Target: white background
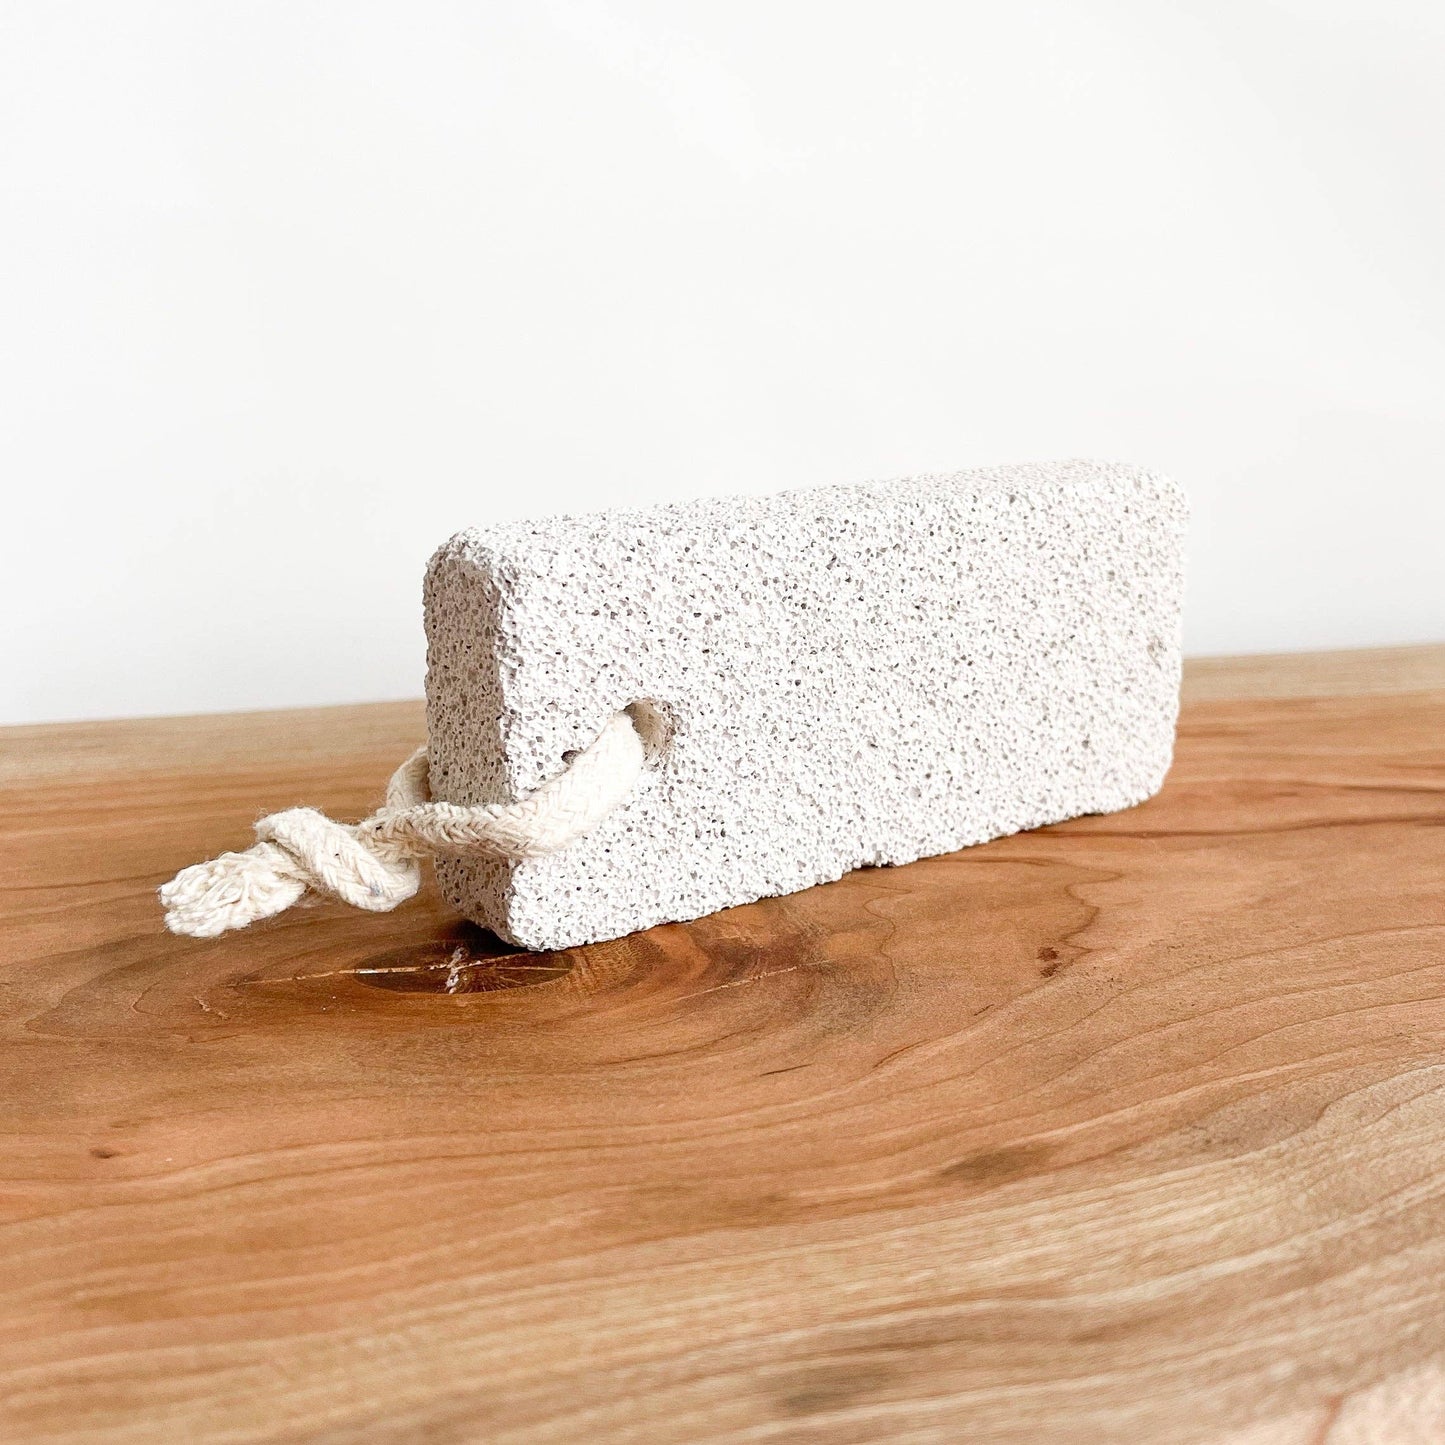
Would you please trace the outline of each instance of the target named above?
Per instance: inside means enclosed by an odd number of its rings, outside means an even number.
[[[459,527],[499,517],[1084,454],[1133,460],[1177,474],[1195,502],[1187,640],[1192,653],[1397,643],[1445,637],[1445,8],[1435,0],[1058,0],[1054,3],[602,0],[361,4],[9,0],[0,11],[0,605],[0,721],[288,705],[418,695],[423,681],[419,578],[431,548]]]

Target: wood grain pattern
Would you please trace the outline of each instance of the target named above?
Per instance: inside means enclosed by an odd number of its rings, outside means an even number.
[[[0,1052],[0,1439],[82,1441],[1233,1441],[1248,1444],[1445,1439],[1445,655],[1430,675],[1401,670],[1414,691],[1360,695],[1227,699],[1218,663],[1184,713],[1176,769],[1151,803],[606,944],[552,955],[522,955],[448,916],[433,893],[392,915],[364,916],[324,904],[206,944],[162,934],[152,889],[178,866],[240,841],[263,809],[300,800],[359,816],[420,730],[416,705],[0,732],[2,1048]],[[1260,693],[1256,664],[1243,663],[1241,689]]]
[[[1246,656],[1190,659],[1186,664],[1183,686],[1184,702],[1288,697],[1387,694],[1436,688],[1445,674],[1445,644],[1294,654],[1263,654]]]

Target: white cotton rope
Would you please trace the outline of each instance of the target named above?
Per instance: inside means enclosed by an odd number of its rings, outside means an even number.
[[[420,747],[392,774],[382,808],[357,824],[341,824],[310,808],[295,808],[265,816],[254,826],[258,842],[244,852],[231,852],[185,869],[158,890],[168,929],[178,934],[208,938],[284,911],[310,890],[333,895],[363,910],[388,911],[417,893],[421,878],[420,859],[429,855],[533,858],[559,851],[595,827],[628,797],[647,760],[643,741],[630,715],[621,711],[610,718],[595,741],[572,757],[561,773],[515,803],[467,806],[430,801],[427,750]]]

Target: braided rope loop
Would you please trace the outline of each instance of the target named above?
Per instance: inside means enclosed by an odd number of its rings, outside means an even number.
[[[265,816],[255,826],[257,844],[187,868],[158,890],[168,928],[178,934],[209,938],[286,910],[310,891],[332,895],[360,909],[388,911],[418,892],[422,857],[435,855],[537,858],[561,850],[594,828],[629,797],[646,762],[645,745],[631,716],[621,711],[610,718],[595,741],[573,757],[561,773],[515,803],[467,806],[430,800],[426,748],[419,748],[392,774],[381,809],[358,824],[341,824],[310,808],[294,808]]]

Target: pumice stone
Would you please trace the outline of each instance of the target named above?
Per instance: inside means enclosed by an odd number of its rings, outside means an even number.
[[[1170,763],[1179,694],[1185,500],[1166,477],[1122,464],[1070,461],[489,526],[458,533],[434,555],[425,582],[429,799],[463,806],[517,804],[542,791],[557,838],[557,811],[588,806],[584,833],[535,856],[437,852],[440,886],[456,910],[526,949],[570,947],[828,882],[859,866],[901,864],[1076,816],[1128,808],[1158,791]],[[584,802],[560,801],[556,781],[581,754],[583,763],[611,773],[615,789],[598,804],[590,782],[571,785]],[[619,730],[638,752],[630,773],[596,750]]]

